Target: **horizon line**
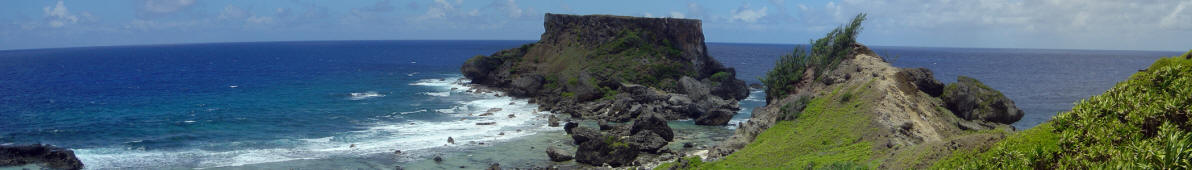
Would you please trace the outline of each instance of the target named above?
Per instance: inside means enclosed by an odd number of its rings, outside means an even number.
[[[28,48],[0,49],[0,52],[27,51],[70,49],[99,48],[110,47],[136,47],[159,46],[203,45],[224,44],[253,43],[286,43],[309,42],[340,42],[363,41],[527,41],[534,42],[539,40],[523,39],[366,39],[348,40],[278,40],[272,41],[268,40],[262,41],[232,41],[210,42],[188,42],[172,43],[150,44],[126,44],[106,45],[84,46],[71,46],[38,48]],[[1119,49],[1095,49],[1073,48],[1020,48],[998,47],[976,47],[954,46],[928,46],[906,45],[864,45],[874,47],[892,47],[915,48],[942,48],[965,49],[1002,49],[1025,50],[1078,50],[1101,51],[1125,51],[1148,52],[1174,52],[1178,53],[1184,51],[1172,50],[1141,50]],[[747,42],[725,41],[720,42],[706,41],[704,43],[725,44],[743,44],[766,45],[807,45],[809,44],[789,43],[755,42]]]

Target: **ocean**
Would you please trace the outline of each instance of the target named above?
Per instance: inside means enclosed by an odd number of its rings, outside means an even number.
[[[490,94],[469,93],[458,67],[470,57],[513,48],[533,41],[459,41],[347,41],[269,42],[124,46],[0,51],[0,144],[46,143],[74,149],[88,169],[188,169],[192,168],[245,169],[333,168],[338,169],[408,167],[416,168],[479,167],[495,162],[514,167],[552,164],[541,150],[548,146],[564,146],[561,127],[545,126],[547,112],[538,112],[537,105],[518,99]],[[929,67],[943,82],[954,82],[958,74],[973,77],[1006,94],[1027,114],[1014,126],[1023,129],[1042,123],[1056,113],[1068,110],[1074,102],[1098,94],[1160,57],[1178,55],[1179,52],[891,47],[872,47],[879,54],[892,57],[895,67]],[[738,71],[738,78],[754,83],[771,68],[778,56],[790,52],[795,45],[708,43],[709,54]],[[731,133],[733,126],[695,126],[688,120],[671,121],[676,130],[693,134],[682,138],[687,141],[711,143]],[[747,119],[750,108],[764,105],[761,92],[755,91],[742,104],[743,109],[733,123]],[[476,116],[492,108],[502,108],[493,116]],[[429,157],[444,156],[446,163],[428,163]],[[448,137],[454,138],[458,144],[445,144]],[[497,122],[493,125],[474,125],[479,122]]]

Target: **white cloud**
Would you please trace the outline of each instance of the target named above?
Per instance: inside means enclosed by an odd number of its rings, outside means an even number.
[[[229,20],[242,19],[248,17],[251,15],[248,11],[233,5],[227,5],[220,13],[218,17],[216,18],[221,19],[231,19]]]
[[[65,6],[63,1],[58,1],[56,5],[52,8],[49,6],[44,7],[43,10],[44,14],[48,20],[48,24],[50,27],[57,28],[62,27],[68,24],[78,23],[79,17],[75,15],[70,13],[67,7]],[[90,14],[86,12],[86,16],[90,16]]]
[[[258,24],[272,24],[274,20],[272,17],[264,16],[251,16],[253,17],[246,18],[245,21],[249,23]]]
[[[767,7],[763,7],[760,9],[751,9],[749,5],[747,4],[739,8],[733,10],[731,18],[736,21],[743,21],[749,23],[754,23],[759,19],[767,15]]]
[[[141,5],[141,9],[147,12],[156,13],[170,13],[182,10],[187,8],[195,4],[196,0],[144,0]]]
[[[680,12],[675,11],[671,11],[673,12],[670,12],[670,17],[675,18],[686,18],[684,14]]]
[[[1190,6],[1192,6],[1192,1],[1185,1],[1174,7],[1171,13],[1161,19],[1160,24],[1163,28],[1172,29],[1188,30],[1192,29],[1192,9],[1186,9]]]
[[[430,19],[442,19],[447,17],[449,13],[454,13],[456,10],[455,4],[450,3],[445,0],[434,0],[434,3],[430,5],[425,14],[417,19],[423,19],[421,20]]]
[[[1192,36],[1192,8],[1192,0],[1155,0],[1133,1],[1107,0],[973,0],[969,1],[947,0],[913,0],[897,1],[875,0],[844,0],[825,5],[825,11],[817,12],[830,15],[814,17],[822,19],[830,18],[830,21],[816,21],[813,26],[834,26],[846,21],[857,13],[868,13],[870,17],[866,25],[869,29],[890,34],[918,34],[948,36],[952,39],[966,39],[966,41],[947,42],[941,39],[933,45],[948,44],[963,42],[963,46],[994,44],[998,46],[1044,48],[1076,48],[1143,49],[1170,48],[1176,44],[1174,37]]]

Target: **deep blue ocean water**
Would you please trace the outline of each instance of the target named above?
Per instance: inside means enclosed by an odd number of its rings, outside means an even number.
[[[272,42],[131,46],[0,51],[0,143],[46,143],[75,149],[88,168],[143,168],[166,167],[199,168],[245,165],[292,160],[325,159],[390,152],[396,149],[411,150],[440,147],[447,135],[463,141],[501,141],[558,129],[542,125],[543,115],[524,100],[465,92],[458,70],[462,62],[475,55],[486,55],[533,41],[330,41],[326,42]],[[899,56],[892,61],[898,67],[930,67],[943,82],[953,82],[958,74],[974,77],[1003,92],[1027,113],[1015,127],[1029,128],[1072,106],[1073,102],[1100,93],[1160,57],[1180,54],[1175,52],[1012,49],[917,48],[912,47],[873,47],[880,55]],[[709,43],[708,52],[726,65],[737,68],[739,78],[752,83],[770,69],[778,56],[790,52],[794,45]],[[495,117],[472,116],[492,108],[502,108]],[[741,103],[747,109],[763,103],[755,97]],[[475,122],[497,122],[497,126],[475,126]],[[492,135],[503,131],[508,135]]]

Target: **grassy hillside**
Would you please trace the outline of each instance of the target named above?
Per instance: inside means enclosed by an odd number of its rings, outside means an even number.
[[[868,108],[867,102],[879,96],[868,92],[865,84],[859,86],[847,87],[835,90],[826,95],[809,100],[804,110],[785,112],[799,118],[794,120],[780,121],[762,133],[751,143],[744,148],[725,158],[714,162],[704,162],[688,165],[688,169],[757,169],[791,167],[826,168],[855,167],[871,167],[877,165],[867,161],[874,155],[871,142],[862,139],[868,132],[877,130],[870,126],[871,115],[860,111]],[[667,169],[674,164],[669,162],[655,169]]]
[[[1185,55],[1160,59],[1145,70],[1139,72],[1102,94],[1079,102],[1071,111],[1059,114],[1051,121],[1012,136],[985,151],[972,150],[960,151],[949,158],[936,163],[934,168],[941,169],[1133,169],[1192,169],[1192,122],[1192,60]]]

